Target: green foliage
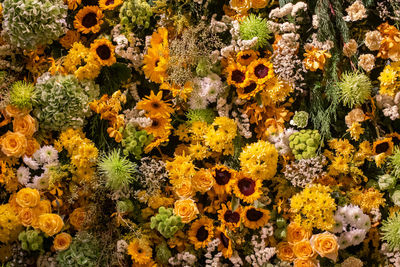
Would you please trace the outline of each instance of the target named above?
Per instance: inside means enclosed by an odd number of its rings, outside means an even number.
[[[128,32],[132,32],[136,28],[149,28],[150,24],[150,20],[153,14],[151,7],[145,0],[129,0],[124,2],[119,12],[120,23],[124,28]]]
[[[300,128],[304,128],[306,127],[308,123],[309,115],[307,112],[303,111],[295,111],[295,113],[292,119],[291,125],[292,124]]]
[[[98,164],[98,168],[100,173],[105,176],[106,180],[106,186],[113,190],[118,190],[123,188],[127,186],[135,180],[134,174],[136,173],[136,164],[130,161],[126,157],[122,157],[119,150],[114,149],[106,155],[101,156]]]
[[[391,249],[400,249],[400,237],[399,239],[400,233],[400,213],[397,213],[392,216],[388,218],[384,221],[383,220],[381,229],[382,235],[382,240],[386,241]]]
[[[116,63],[111,66],[106,66],[102,68],[100,74],[96,79],[96,83],[100,85],[100,94],[106,94],[110,95],[116,91],[120,89],[121,85],[128,80],[131,76],[131,70],[126,64],[120,63]]]
[[[172,256],[172,254],[168,247],[168,246],[166,242],[160,243],[162,244],[157,245],[156,250],[156,259],[162,263],[166,265],[168,265],[168,261]]]
[[[167,208],[163,207],[160,207],[158,211],[160,212],[151,218],[151,226],[150,224],[151,229],[157,228],[156,229],[166,238],[171,238],[177,231],[181,229],[184,225],[181,220],[181,217],[179,216],[174,215],[173,212],[172,208],[165,209]]]
[[[2,5],[3,7],[3,14],[4,20],[2,24],[3,28],[7,33],[12,44],[23,49],[35,49],[37,46],[42,45],[50,44],[65,32],[64,31],[66,24],[61,22],[67,18],[67,7],[62,0],[5,0]]]
[[[342,73],[341,81],[337,84],[341,92],[341,100],[343,104],[351,108],[362,104],[371,97],[372,84],[368,76],[362,73],[352,72]]]
[[[42,250],[43,246],[43,236],[40,231],[36,230],[27,230],[21,232],[18,237],[19,241],[21,241],[21,246],[23,250],[30,251],[37,251]]]
[[[254,48],[257,49],[266,47],[268,43],[268,39],[272,38],[271,37],[271,32],[269,28],[266,20],[260,17],[253,14],[250,14],[247,18],[240,23],[240,35],[241,39],[246,40],[250,40],[254,38],[254,37],[258,37],[258,39],[257,43]]]
[[[289,144],[290,147],[297,160],[311,158],[316,156],[316,152],[319,146],[321,141],[321,137],[318,130],[312,130],[302,130],[298,132],[293,133],[289,138],[290,143]]]
[[[211,109],[189,109],[186,115],[187,118],[189,123],[192,123],[196,121],[201,121],[206,122],[209,124],[210,124],[214,121],[215,117],[215,114],[213,110]]]
[[[144,147],[145,147],[152,141],[153,137],[152,135],[148,135],[146,131],[144,130],[137,131],[135,127],[129,124],[125,127],[125,128],[123,132],[123,139],[121,143],[124,149],[123,150],[124,155],[128,155],[133,154],[138,161],[140,159],[143,152]]]
[[[400,178],[400,149],[397,145],[397,148],[396,146],[393,153],[388,159],[388,163],[387,161],[388,166],[391,170],[391,174],[397,178]]]
[[[45,74],[40,77],[35,87],[35,93],[33,102],[34,106],[34,114],[39,120],[41,128],[48,130],[63,130],[72,127],[79,127],[83,126],[85,118],[89,116],[91,112],[88,104],[96,98],[99,94],[98,87],[92,80],[79,81],[74,75],[62,75],[50,76]]]
[[[10,104],[17,107],[21,109],[31,109],[32,107],[32,99],[34,95],[34,90],[35,88],[33,84],[25,82],[26,81],[16,81],[12,86],[10,92]]]
[[[121,213],[128,213],[133,211],[134,210],[134,206],[131,200],[127,199],[123,200],[119,200],[117,203],[117,211]]]

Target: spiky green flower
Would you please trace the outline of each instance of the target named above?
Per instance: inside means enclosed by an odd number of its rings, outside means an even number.
[[[260,48],[264,48],[268,43],[268,39],[270,39],[271,35],[270,36],[271,32],[269,28],[266,20],[260,17],[253,14],[250,14],[247,18],[240,23],[240,35],[241,39],[246,40],[250,40],[254,38],[255,37],[259,38],[258,39],[257,43],[254,48],[256,49]]]
[[[399,239],[400,233],[400,213],[397,213],[390,217],[386,220],[382,222],[381,233],[382,231],[382,240],[386,241],[391,249],[400,249],[400,237]]]
[[[34,94],[34,90],[35,88],[33,84],[25,82],[26,81],[16,81],[12,86],[10,92],[10,104],[17,107],[21,109],[31,109],[32,107],[32,99]]]
[[[209,124],[210,124],[214,121],[215,117],[215,114],[213,110],[211,109],[190,109],[186,114],[186,116],[188,120],[189,123],[192,123],[196,121],[201,121],[206,122]]]
[[[340,98],[344,105],[352,108],[356,106],[360,105],[370,98],[371,94],[372,84],[368,76],[362,73],[354,72],[348,72],[342,74],[341,81],[337,85],[340,90]]]
[[[389,157],[387,162],[389,167],[392,171],[391,170],[391,174],[397,178],[400,178],[400,149],[397,145],[397,147],[395,147],[393,154]]]
[[[106,186],[113,190],[118,190],[129,185],[135,178],[134,174],[136,173],[136,164],[132,162],[127,158],[122,156],[119,150],[114,150],[106,155],[101,156],[98,164],[99,172],[106,177]]]

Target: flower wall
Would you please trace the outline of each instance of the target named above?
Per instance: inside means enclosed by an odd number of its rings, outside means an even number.
[[[371,266],[400,266],[400,18],[400,2],[395,0],[312,0],[308,1],[268,0],[0,0],[0,264],[7,267],[42,266],[60,267],[97,266],[254,266],[263,267],[312,266],[352,267]]]

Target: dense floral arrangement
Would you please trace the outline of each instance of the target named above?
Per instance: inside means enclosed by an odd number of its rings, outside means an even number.
[[[153,266],[253,266],[264,267],[309,266],[355,267],[368,266],[400,266],[400,94],[400,2],[396,0],[312,0],[308,1],[230,0],[0,0],[0,264],[6,267]]]

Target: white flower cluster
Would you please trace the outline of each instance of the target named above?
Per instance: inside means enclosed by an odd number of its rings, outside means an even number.
[[[176,256],[169,258],[168,263],[173,266],[178,266],[187,267],[194,266],[194,263],[197,262],[197,257],[194,255],[186,251],[184,251],[184,252],[176,254]]]
[[[270,18],[282,18],[289,15],[293,17],[295,17],[298,12],[302,10],[305,11],[307,10],[307,4],[303,2],[298,2],[294,5],[291,3],[289,3],[280,8],[276,8],[271,11],[269,15]]]
[[[376,96],[376,100],[378,108],[382,109],[383,111],[384,116],[388,117],[392,120],[396,120],[396,119],[400,118],[399,110],[400,100],[400,92],[398,92],[395,96],[394,98],[388,95],[384,94],[377,94]]]
[[[226,87],[222,82],[220,76],[214,73],[212,73],[207,76],[203,78],[195,80],[195,85],[193,90],[191,93],[188,103],[191,109],[205,109],[209,103],[215,103],[220,95],[224,92]]]
[[[268,141],[275,145],[275,147],[280,155],[285,155],[291,152],[291,150],[289,146],[289,138],[293,133],[298,132],[298,131],[293,128],[287,128],[282,132],[276,135],[271,135],[268,137]]]
[[[217,267],[222,266],[221,261],[222,256],[222,252],[220,252],[214,255],[212,253],[218,246],[220,244],[220,240],[221,239],[217,238],[208,243],[207,249],[207,253],[205,254],[206,260],[206,267]]]
[[[273,232],[273,227],[271,223],[268,223],[265,227],[261,228],[260,232],[257,234],[252,236],[252,238],[251,242],[254,248],[254,254],[249,255],[245,258],[248,263],[252,266],[259,267],[263,266],[267,263],[269,263],[269,261],[276,253],[276,248],[272,247],[266,247],[266,244],[264,240],[269,236],[272,236],[274,231]]]
[[[400,266],[400,252],[398,249],[392,250],[389,247],[388,243],[383,243],[380,251],[386,258],[386,265],[384,266],[392,266],[396,267]]]
[[[143,110],[138,110],[134,108],[135,109],[129,109],[124,111],[125,119],[125,124],[131,124],[135,127],[138,127],[145,128],[151,125],[152,124],[152,120],[144,115],[147,113]]]
[[[49,174],[49,169],[50,167],[58,164],[58,153],[56,149],[52,146],[43,146],[34,153],[32,157],[24,156],[23,161],[27,167],[23,166],[20,166],[17,171],[17,176],[19,183],[27,187],[35,188],[40,189],[47,188],[48,184]],[[40,172],[42,175],[36,175],[32,177],[31,171]]]
[[[340,234],[338,242],[341,250],[350,246],[357,245],[361,243],[365,238],[366,234],[371,226],[371,221],[369,216],[363,213],[363,211],[357,206],[352,205],[348,205],[343,207],[339,207],[334,216],[336,222],[332,232]]]

